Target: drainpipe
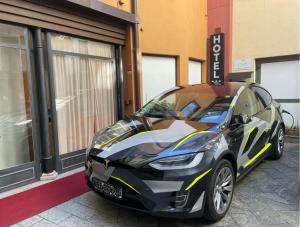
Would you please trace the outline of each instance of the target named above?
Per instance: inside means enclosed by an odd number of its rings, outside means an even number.
[[[37,95],[39,102],[39,106],[38,110],[39,112],[40,130],[41,148],[40,146],[41,152],[41,157],[42,179],[45,174],[48,175],[53,172],[53,162],[50,150],[49,130],[48,123],[48,112],[46,92],[45,83],[44,60],[44,55],[42,41],[42,33],[40,28],[36,28],[34,31],[34,43],[35,61],[35,65],[37,85]]]
[[[121,46],[117,46],[115,50],[116,62],[116,66],[117,84],[117,97],[118,104],[117,102],[118,110],[118,120],[124,119],[125,114],[124,113],[124,108],[125,110],[124,103],[124,90],[123,85],[124,85],[122,61],[122,48]]]
[[[138,23],[135,23],[133,26],[133,47],[134,57],[133,55],[134,66],[135,84],[134,83],[135,89],[135,107],[137,111],[140,107],[140,87],[139,68],[139,36]],[[132,12],[137,18],[137,0],[132,0]]]

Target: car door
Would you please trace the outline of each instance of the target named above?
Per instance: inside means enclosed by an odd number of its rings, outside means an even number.
[[[267,92],[264,88],[255,85],[251,87],[251,89],[255,94],[260,111],[258,112],[257,117],[258,117],[263,121],[265,122],[266,126],[266,131],[269,136],[274,130],[274,129],[278,122],[276,121],[275,116],[275,108],[272,104],[272,98],[269,92]]]
[[[237,159],[238,175],[248,168],[248,164],[252,159],[259,151],[265,142],[258,139],[262,136],[267,126],[261,118],[260,113],[262,109],[257,101],[257,97],[251,89],[246,88],[240,95],[234,107],[231,123],[231,131],[230,135],[232,139],[230,144],[232,149],[236,154]],[[240,115],[244,115],[248,116],[249,120],[248,122],[243,124],[238,121]]]

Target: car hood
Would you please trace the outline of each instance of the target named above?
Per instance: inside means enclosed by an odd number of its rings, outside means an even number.
[[[132,117],[119,121],[111,127],[107,128],[96,134],[91,146],[92,150],[92,155],[100,159],[107,159],[114,162],[134,167],[138,167],[159,158],[196,152],[211,139],[215,137],[218,132],[218,124],[203,123],[194,121],[182,120],[171,118],[153,118],[133,116]]]

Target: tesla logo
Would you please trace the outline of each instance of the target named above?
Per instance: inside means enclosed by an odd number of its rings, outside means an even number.
[[[106,159],[104,159],[104,166],[107,170],[110,160]]]

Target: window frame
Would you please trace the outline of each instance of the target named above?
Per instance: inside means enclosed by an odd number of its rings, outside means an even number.
[[[29,95],[31,116],[32,122],[32,133],[33,153],[34,157],[33,161],[28,162],[20,164],[7,168],[0,170],[0,178],[11,175],[15,179],[16,179],[27,171],[29,171],[33,174],[28,178],[24,178],[20,181],[14,181],[9,184],[4,184],[4,186],[0,186],[0,192],[2,192],[31,183],[38,181],[38,180],[42,173],[40,162],[40,143],[41,145],[40,131],[39,127],[40,127],[38,108],[39,107],[37,94],[36,81],[36,74],[34,54],[32,33],[32,29],[28,26],[23,25],[16,23],[9,22],[5,21],[1,21],[2,24],[5,24],[19,27],[24,29],[24,45],[6,44],[2,43],[0,46],[6,48],[13,48],[23,50],[25,51],[25,55],[27,67],[28,76],[27,76]]]
[[[60,154],[59,149],[58,128],[58,124],[56,106],[55,100],[56,96],[54,79],[53,64],[53,54],[65,54],[73,56],[88,57],[105,60],[111,60],[114,65],[114,69],[116,76],[116,110],[117,114],[116,119],[117,121],[123,118],[124,111],[124,107],[122,103],[123,95],[123,89],[117,89],[122,87],[123,82],[123,78],[121,49],[118,45],[99,40],[91,39],[77,36],[72,34],[64,33],[48,30],[44,32],[45,36],[45,46],[47,59],[48,71],[48,80],[50,103],[50,112],[52,124],[53,136],[54,155],[53,159],[55,164],[55,170],[59,173],[67,172],[71,170],[82,166],[84,162],[72,161],[77,159],[84,160],[85,154],[86,149],[79,150],[70,152],[65,154]],[[53,34],[56,35],[63,35],[72,37],[80,39],[89,40],[95,42],[99,42],[111,45],[113,48],[113,56],[110,58],[104,57],[85,54],[76,53],[68,52],[57,50],[53,50],[51,46],[51,38]],[[70,160],[73,164],[64,166],[64,161]]]
[[[271,100],[269,104],[265,106],[263,104],[262,102],[262,104],[264,107],[263,109],[258,112],[259,113],[264,111],[271,106],[273,102],[273,98],[272,96],[267,90],[260,86],[256,84],[255,84],[253,85],[252,85],[249,87],[252,92],[253,92],[255,96],[257,96],[256,94],[252,89],[255,87],[259,88],[264,91],[270,96]]]

